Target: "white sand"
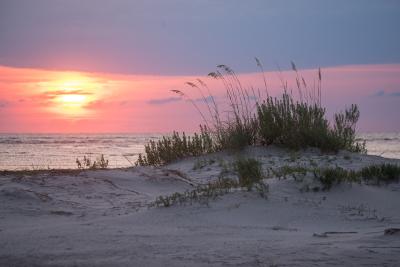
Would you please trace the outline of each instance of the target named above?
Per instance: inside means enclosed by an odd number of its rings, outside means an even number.
[[[120,170],[85,171],[78,174],[70,173],[6,174],[0,175],[0,266],[333,266],[400,266],[400,234],[384,235],[384,229],[400,227],[400,184],[394,184],[377,186],[352,184],[335,185],[329,192],[307,192],[302,189],[317,183],[307,176],[301,183],[292,179],[265,179],[271,188],[267,199],[263,199],[254,192],[237,191],[209,201],[207,205],[197,203],[168,207],[147,207],[158,196],[192,189],[194,185],[217,179],[224,165],[238,157],[227,153],[219,153],[202,158],[204,162],[214,158],[215,162],[194,170],[193,166],[199,163],[199,159],[188,159],[161,168],[143,167]],[[339,166],[354,170],[373,163],[390,162],[400,164],[400,161],[386,159],[374,156],[359,155],[342,152],[337,155],[320,155],[316,152],[310,151],[294,155],[279,149],[250,148],[240,155],[254,157],[262,161],[264,170],[285,165],[320,166]]]

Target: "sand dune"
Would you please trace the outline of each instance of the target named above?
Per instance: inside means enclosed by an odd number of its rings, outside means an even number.
[[[1,173],[0,181],[0,266],[325,266],[329,265],[354,266],[396,266],[400,260],[400,232],[385,229],[400,228],[400,184],[393,184],[377,186],[361,184],[342,184],[334,187],[329,191],[310,192],[305,189],[318,183],[309,176],[295,181],[292,176],[284,179],[274,177],[264,180],[270,186],[267,199],[261,198],[257,193],[238,190],[204,203],[192,202],[166,208],[150,206],[157,197],[187,190],[217,179],[223,169],[239,155],[224,152],[209,155],[205,157],[188,159],[162,167],[141,167],[113,170]],[[286,165],[295,166],[338,166],[348,169],[357,169],[372,164],[386,162],[396,163],[400,162],[379,157],[342,152],[336,155],[323,155],[311,150],[294,155],[278,148],[250,148],[239,154],[261,160],[264,171]]]

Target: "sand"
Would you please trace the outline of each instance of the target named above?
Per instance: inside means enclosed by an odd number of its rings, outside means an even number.
[[[367,165],[385,162],[400,164],[400,160],[391,160],[376,156],[360,155],[345,152],[329,155],[322,155],[317,151],[309,150],[294,154],[278,148],[260,148],[254,147],[237,154],[227,152],[212,154],[204,157],[187,159],[162,167],[136,167],[123,169],[52,172],[37,172],[1,173],[0,181],[0,266],[339,266],[400,266],[400,232],[384,230],[391,228],[400,228],[400,184],[396,183],[386,185],[346,184],[336,185],[329,191],[306,191],[319,184],[310,176],[299,181],[291,177],[284,179],[273,177],[263,181],[270,186],[266,200],[253,191],[237,190],[204,203],[193,202],[166,208],[151,205],[158,196],[191,190],[197,185],[216,180],[223,169],[239,156],[256,158],[262,162],[264,171],[286,165],[297,166],[338,166],[348,169],[358,169]]]

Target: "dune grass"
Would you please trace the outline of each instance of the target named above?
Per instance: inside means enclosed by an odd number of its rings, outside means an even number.
[[[252,189],[254,184],[260,183],[263,178],[265,177],[261,167],[261,163],[255,159],[251,158],[247,158],[249,159],[237,159],[234,163],[234,170],[237,172],[239,180],[239,185],[242,187],[246,187],[249,192]]]
[[[99,169],[105,169],[107,168],[109,164],[109,160],[105,158],[103,154],[102,154],[95,160],[91,160],[91,158],[90,157],[85,155],[82,159],[77,158],[76,160],[77,168],[81,170],[86,169],[92,169],[90,170]]]
[[[329,190],[334,186],[344,182],[351,183],[362,183],[374,185],[379,185],[382,183],[387,184],[385,183],[398,182],[400,179],[400,166],[395,164],[385,163],[381,164],[376,164],[361,168],[360,170],[348,170],[340,167],[316,168],[310,168],[298,166],[284,166],[279,169],[272,172],[273,177],[281,177],[283,178],[292,177],[296,180],[301,180],[296,177],[303,177],[308,173],[312,174],[316,180],[320,182],[322,186],[321,190]]]
[[[142,166],[149,165],[158,166],[169,163],[182,158],[190,156],[198,156],[216,151],[216,149],[209,131],[206,127],[200,126],[201,131],[200,134],[195,133],[193,136],[187,136],[184,132],[181,136],[178,132],[173,132],[172,136],[163,136],[161,140],[155,141],[151,140],[148,144],[145,145],[145,155],[143,156],[140,154],[136,164]]]
[[[233,70],[225,65],[218,65],[216,71],[208,74],[211,78],[221,81],[225,89],[228,107],[228,111],[222,112],[206,83],[199,79],[194,82],[186,82],[189,87],[197,89],[202,98],[206,113],[202,110],[194,100],[190,98],[181,90],[171,90],[176,94],[189,101],[199,113],[204,121],[200,126],[200,132],[188,137],[184,132],[181,136],[176,132],[157,141],[151,141],[145,147],[145,155],[140,154],[135,165],[163,165],[188,156],[197,156],[226,149],[239,150],[249,145],[275,145],[296,150],[314,146],[325,152],[336,152],[340,150],[348,150],[354,152],[366,152],[365,145],[356,141],[356,125],[360,115],[357,105],[352,105],[343,112],[336,113],[331,123],[326,117],[326,109],[321,106],[321,92],[322,76],[320,68],[317,73],[318,83],[309,89],[305,80],[299,73],[294,63],[292,63],[292,68],[296,75],[296,82],[298,95],[296,99],[293,90],[289,90],[286,82],[282,81],[283,92],[280,97],[270,96],[261,62],[256,58],[257,65],[260,69],[264,82],[263,90],[243,86],[239,78]]]
[[[230,192],[234,189],[239,187],[239,183],[235,180],[226,178],[219,178],[217,181],[211,182],[205,185],[198,186],[193,190],[182,192],[184,193],[177,192],[170,195],[164,196],[159,196],[151,206],[162,207],[168,207],[176,205],[184,205],[189,203],[192,204],[195,202],[203,204],[208,204],[209,199],[214,199],[218,197],[226,194]]]
[[[365,149],[364,145],[356,142],[355,127],[360,114],[357,105],[353,105],[342,113],[335,114],[335,119],[332,127],[325,115],[325,108],[319,106],[315,103],[310,104],[306,102],[296,102],[291,95],[284,93],[281,98],[274,98],[270,97],[257,106],[259,129],[259,138],[262,143],[268,145],[274,144],[292,149],[298,149],[310,147],[315,147],[325,151],[331,151],[336,152],[340,150],[346,150],[354,152],[363,152]]]
[[[314,174],[316,178],[320,181],[323,186],[323,190],[329,190],[333,185],[342,183],[343,182],[355,182],[359,183],[364,182],[368,184],[374,184],[378,185],[382,183],[398,182],[400,179],[400,166],[393,164],[385,163],[383,164],[373,165],[365,167],[358,171],[350,170],[346,170],[342,168],[338,167],[334,168],[329,168],[314,170]]]
[[[208,201],[236,190],[243,190],[250,191],[254,189],[261,197],[266,199],[268,195],[269,189],[268,185],[262,181],[265,177],[261,167],[261,163],[253,158],[244,159],[240,158],[234,162],[233,167],[238,179],[224,177],[223,173],[216,181],[210,182],[205,185],[198,185],[195,189],[181,193],[177,192],[166,196],[159,196],[151,206],[162,207],[170,207],[178,204],[183,205],[195,203],[205,204],[208,205]]]

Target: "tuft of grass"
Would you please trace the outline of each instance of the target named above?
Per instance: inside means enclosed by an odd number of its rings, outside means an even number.
[[[215,139],[215,143],[220,150],[225,149],[229,149],[240,150],[246,146],[255,144],[257,140],[257,120],[256,116],[253,112],[257,102],[261,97],[260,91],[256,91],[251,87],[244,87],[236,73],[229,66],[221,64],[222,65],[217,65],[216,71],[208,73],[208,76],[221,82],[225,88],[228,110],[222,115],[218,106],[215,101],[212,102],[212,106],[208,108],[211,121],[211,126]]]
[[[293,95],[286,92],[279,98],[269,97],[257,106],[260,139],[263,144],[269,145],[273,144],[297,150],[302,148],[313,147],[319,148],[323,151],[332,151],[336,152],[342,149],[357,152],[365,152],[365,145],[356,142],[355,137],[355,126],[359,117],[359,111],[357,105],[353,105],[342,113],[335,114],[334,124],[331,127],[325,115],[327,110],[316,103],[303,102],[295,101]]]
[[[400,179],[400,166],[392,164],[383,164],[379,165],[374,165],[367,167],[363,168],[360,172],[360,174],[366,182],[374,182],[378,184],[381,182],[398,182]]]
[[[261,182],[264,177],[264,175],[261,167],[261,163],[255,159],[251,158],[247,158],[249,159],[239,159],[234,162],[234,170],[237,172],[239,180],[239,185],[242,187],[246,187],[249,192],[252,189],[253,185],[258,184]]]
[[[84,156],[82,160],[81,161],[78,157],[76,160],[76,162],[78,169],[105,169],[108,167],[109,161],[105,159],[104,155],[102,154],[95,160],[93,162],[89,156]]]
[[[181,193],[177,192],[167,196],[159,196],[151,206],[162,207],[168,207],[173,206],[178,204],[183,205],[188,203],[193,204],[193,202],[196,202],[208,205],[208,201],[228,193],[234,189],[239,187],[238,182],[232,179],[223,178],[219,178],[216,182],[210,182],[205,185],[199,186],[193,190]]]
[[[299,178],[304,176],[308,173],[312,173],[316,179],[322,184],[322,190],[330,190],[333,186],[344,182],[353,183],[353,182],[358,183],[364,182],[368,184],[374,184],[378,185],[382,183],[399,182],[400,180],[400,165],[385,163],[383,164],[371,165],[358,170],[347,170],[337,166],[333,168],[316,168],[318,167],[309,168],[298,166],[288,166],[286,165],[276,170],[271,169],[272,175],[281,178],[285,178],[289,175],[296,180],[300,180]]]
[[[190,191],[181,192],[176,192],[170,195],[157,197],[154,202],[150,204],[150,206],[163,207],[169,207],[177,205],[183,205],[197,203],[204,204],[208,206],[210,200],[214,200],[218,197],[229,193],[236,189],[240,190],[242,186],[237,180],[233,179],[225,178],[221,177],[217,180],[209,183],[205,185],[201,185]],[[268,185],[260,182],[255,184],[255,188],[258,193],[261,197],[266,199],[269,191]]]
[[[339,184],[346,181],[349,182],[360,181],[360,180],[356,172],[352,171],[353,170],[349,171],[339,167],[334,168],[314,169],[314,175],[321,183],[323,187],[322,190],[329,190],[334,185]]]
[[[180,135],[176,132],[173,132],[172,136],[163,136],[161,140],[155,141],[151,140],[148,144],[145,145],[145,155],[140,154],[138,159],[136,165],[144,166],[149,165],[158,166],[170,163],[178,159],[191,156],[198,156],[210,153],[215,151],[214,145],[208,128],[201,126],[201,134],[196,133],[192,136],[186,136],[185,132]]]
[[[360,183],[363,181],[369,184],[376,184],[378,185],[383,182],[383,183],[398,182],[400,179],[400,166],[394,164],[384,163],[385,164],[373,165],[365,167],[358,171],[350,170],[346,170],[340,167],[332,168],[318,169],[314,170],[314,176],[320,181],[323,186],[322,190],[329,190],[333,185],[342,183],[343,182],[356,182]]]

